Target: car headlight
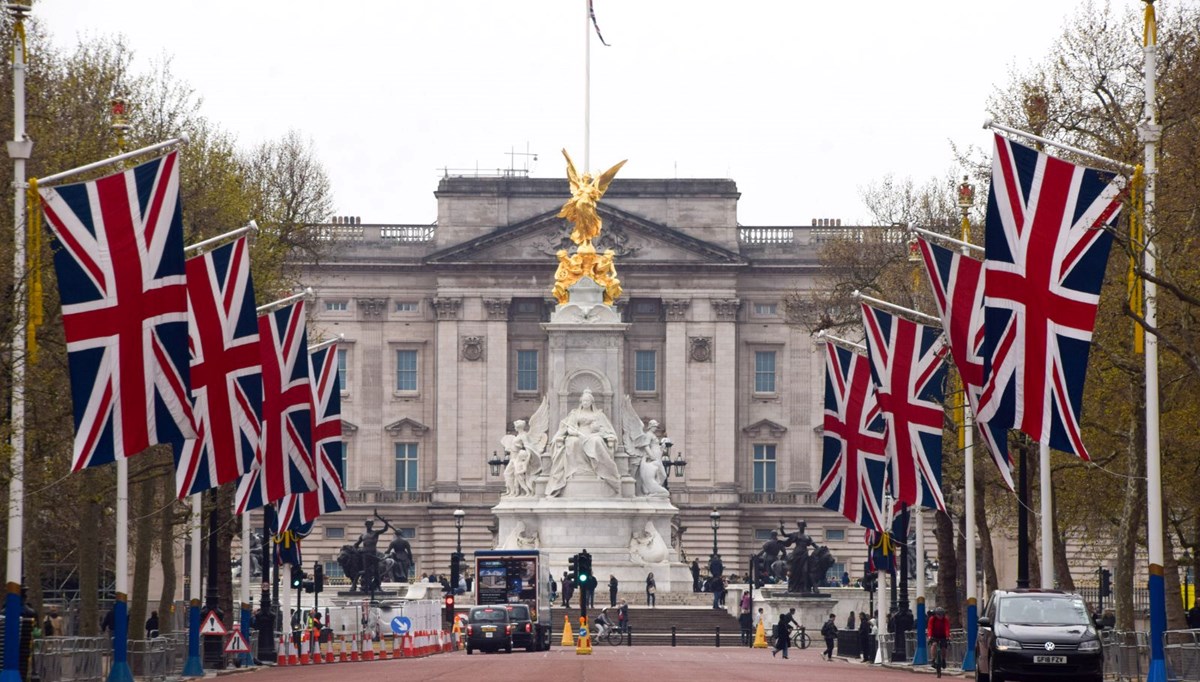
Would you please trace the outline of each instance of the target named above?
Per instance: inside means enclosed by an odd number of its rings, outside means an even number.
[[[999,650],[1004,651],[1012,649],[1020,649],[1021,647],[1018,641],[1000,637],[997,637],[995,641],[996,647]]]
[[[1101,648],[1101,644],[1100,640],[1088,640],[1086,641],[1082,641],[1079,646],[1079,651],[1084,652],[1099,651]]]

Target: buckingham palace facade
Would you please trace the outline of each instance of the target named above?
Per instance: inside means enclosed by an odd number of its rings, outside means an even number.
[[[488,463],[514,420],[531,416],[547,387],[547,335],[542,327],[556,303],[551,296],[558,250],[569,246],[567,223],[555,216],[569,192],[567,180],[520,177],[444,177],[436,187],[437,221],[434,225],[366,224],[355,218],[337,218],[323,228],[336,248],[321,264],[304,267],[304,283],[317,291],[310,318],[310,340],[344,334],[338,353],[346,463],[344,478],[350,510],[320,518],[304,546],[306,564],[319,559],[334,574],[339,547],[353,543],[375,511],[411,540],[417,573],[446,573],[457,541],[453,510],[467,512],[461,538],[464,553],[494,547],[496,528],[491,510],[503,490],[503,475],[493,475]],[[820,473],[823,357],[802,323],[788,317],[787,298],[817,286],[821,241],[854,229],[826,219],[802,227],[745,227],[737,220],[738,189],[731,179],[616,179],[598,207],[605,226],[596,248],[613,249],[624,292],[615,305],[628,328],[623,349],[624,381],[642,418],[657,420],[686,466],[671,468],[670,500],[681,510],[674,534],[684,559],[706,561],[715,539],[709,516],[714,507],[722,514],[715,541],[728,569],[741,575],[771,530],[804,519],[815,542],[829,546],[842,570],[858,577],[865,554],[861,529],[815,503]]]

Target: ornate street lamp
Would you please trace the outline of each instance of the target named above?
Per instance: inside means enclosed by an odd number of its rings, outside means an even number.
[[[507,466],[509,464],[510,458],[507,450],[503,459],[499,457],[496,451],[493,451],[491,459],[487,460],[490,470],[490,472],[493,477],[500,476],[502,468]]]
[[[461,554],[462,550],[461,539],[461,534],[465,519],[465,512],[462,508],[454,510],[453,514],[457,537],[456,538],[456,551]]]
[[[714,507],[709,516],[711,525],[713,532],[713,548],[712,553],[714,557],[718,557],[717,531],[720,526],[721,513]]]

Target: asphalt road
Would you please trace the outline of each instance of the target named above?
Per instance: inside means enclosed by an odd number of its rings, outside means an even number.
[[[821,659],[819,649],[791,650],[789,660],[773,657],[768,650],[737,647],[708,648],[690,647],[610,647],[601,645],[594,648],[592,655],[577,655],[574,650],[558,647],[549,652],[477,653],[468,656],[462,651],[423,658],[268,669],[239,674],[246,682],[312,682],[343,679],[364,682],[406,680],[433,681],[527,682],[541,680],[595,682],[697,682],[711,680],[724,682],[794,680],[809,682],[882,682],[906,680],[910,682],[934,679],[908,670],[887,669],[838,659],[828,662]]]

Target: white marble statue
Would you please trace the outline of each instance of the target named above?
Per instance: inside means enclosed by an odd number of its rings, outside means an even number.
[[[561,422],[552,442],[550,471],[546,489],[546,496],[559,496],[569,480],[580,475],[593,475],[606,483],[616,495],[620,493],[620,478],[614,458],[616,434],[608,418],[594,403],[594,398],[590,390],[585,390],[580,399],[579,406],[571,411]]]
[[[500,441],[507,454],[509,462],[504,471],[505,489],[504,496],[524,497],[534,495],[534,478],[541,468],[541,459],[548,437],[548,408],[546,398],[527,423],[523,420],[518,420],[513,423],[515,434],[506,434]]]
[[[512,530],[504,541],[498,547],[498,549],[537,549],[540,544],[540,539],[537,531],[528,531],[524,522],[518,520],[514,525]]]
[[[651,420],[645,427],[635,411],[631,398],[626,394],[622,411],[623,443],[630,458],[636,483],[636,492],[637,496],[669,497],[669,492],[664,485],[667,478],[667,472],[662,461],[663,450],[657,432],[659,426],[657,420]]]
[[[647,521],[643,530],[634,532],[631,537],[629,546],[631,562],[641,565],[657,564],[667,561],[670,554],[670,549],[654,525],[652,521]]]

